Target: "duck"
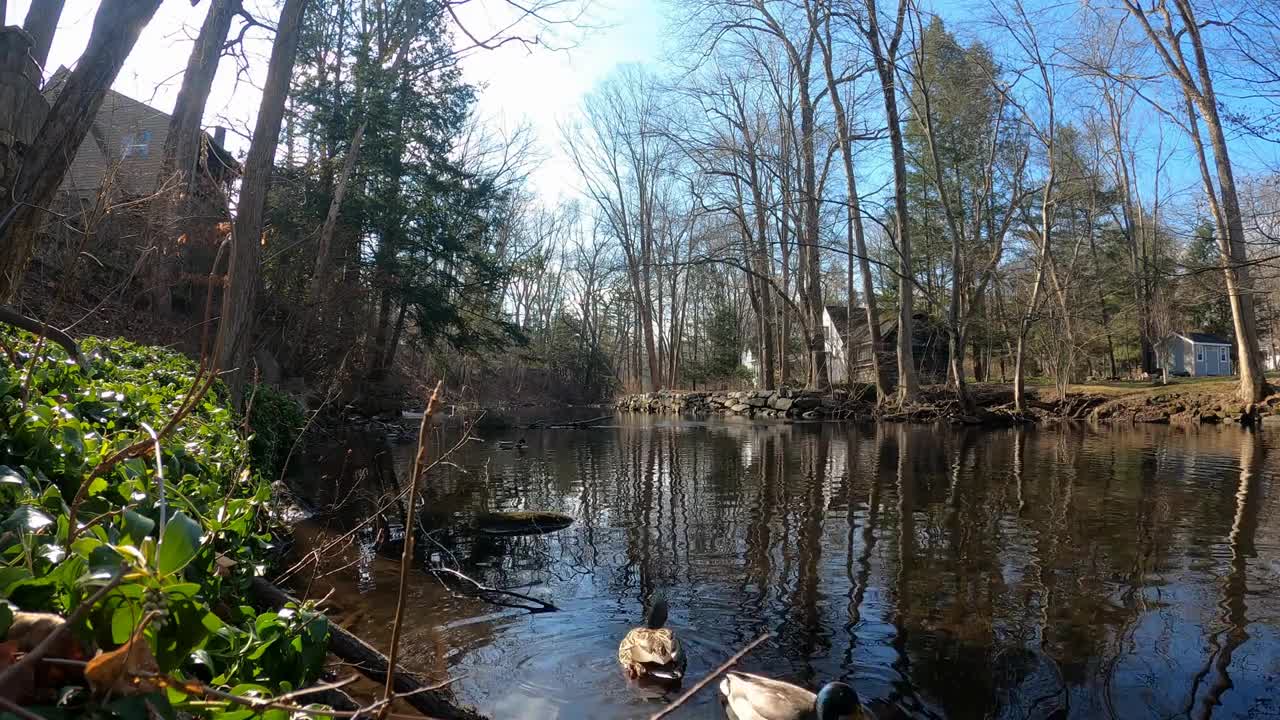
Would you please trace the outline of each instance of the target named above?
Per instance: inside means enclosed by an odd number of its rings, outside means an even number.
[[[862,720],[873,717],[865,709],[853,687],[841,682],[829,682],[817,694],[796,685],[766,677],[738,671],[727,672],[719,686],[726,708],[726,713],[731,720],[835,720],[839,719]]]
[[[683,679],[687,661],[680,643],[671,629],[665,627],[669,611],[666,599],[659,596],[651,605],[646,616],[645,626],[632,629],[625,636],[619,646],[618,659],[628,677],[634,679],[644,678],[669,682],[678,682]]]
[[[526,438],[522,437],[516,441],[504,440],[497,441],[497,448],[503,450],[523,450],[527,447]]]

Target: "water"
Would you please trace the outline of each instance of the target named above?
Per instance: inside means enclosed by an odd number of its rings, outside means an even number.
[[[550,599],[562,612],[532,615],[452,593],[423,572],[411,579],[405,663],[435,680],[455,676],[457,697],[500,719],[646,718],[671,697],[627,683],[616,665],[616,644],[641,618],[645,599],[661,590],[672,602],[671,622],[688,648],[690,677],[700,677],[764,631],[775,635],[739,666],[814,687],[835,678],[848,682],[885,717],[960,718],[1280,718],[1280,448],[1280,434],[1233,429],[1085,428],[991,431],[909,426],[866,427],[675,420],[623,418],[611,429],[528,431],[526,452],[496,450],[492,442],[470,445],[430,478],[422,558],[461,569],[483,582]],[[318,597],[332,590],[341,621],[376,645],[387,646],[395,600],[396,562],[369,552],[366,541],[326,552],[323,568],[294,578]],[[368,505],[392,467],[407,478],[413,448],[399,445],[371,462],[358,451],[313,467],[306,480],[319,498],[347,498],[346,506],[304,539],[304,547],[340,534]],[[463,528],[475,511],[548,509],[574,515],[575,526],[550,536],[480,540]],[[674,717],[723,717],[709,688]]]

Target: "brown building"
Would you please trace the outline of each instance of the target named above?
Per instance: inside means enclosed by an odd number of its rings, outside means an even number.
[[[826,305],[823,316],[823,329],[829,359],[832,382],[838,384],[849,382],[873,383],[875,379],[871,359],[872,347],[864,308],[855,308],[852,331],[854,335],[850,341],[848,307],[843,305]],[[947,374],[947,350],[948,336],[945,329],[923,313],[916,313],[913,322],[913,355],[920,382],[927,384],[946,382]],[[890,381],[896,384],[898,323],[896,315],[880,319],[881,346],[879,350],[880,362],[889,369]],[[850,359],[852,367],[846,367],[845,347],[851,347]]]
[[[110,200],[142,197],[153,194],[159,186],[164,147],[170,121],[170,115],[113,90],[108,90],[97,116],[65,177],[61,190],[72,206],[93,202],[102,188],[110,188]],[[222,183],[228,183],[234,178],[239,166],[222,144],[225,130],[217,128],[209,139],[207,160],[210,173]],[[64,85],[70,71],[63,66],[51,76],[42,91],[51,105]]]

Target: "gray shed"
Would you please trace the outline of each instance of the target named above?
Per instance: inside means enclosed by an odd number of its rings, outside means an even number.
[[[1170,375],[1213,376],[1225,376],[1234,374],[1231,342],[1219,336],[1207,333],[1178,333],[1170,336],[1157,345],[1157,360],[1161,369],[1168,368]]]

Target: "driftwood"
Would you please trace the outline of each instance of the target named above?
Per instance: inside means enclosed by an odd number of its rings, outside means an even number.
[[[489,720],[471,708],[459,707],[446,698],[441,691],[423,691],[428,685],[412,673],[399,669],[394,672],[394,691],[403,696],[403,700],[418,710],[430,716],[447,720]],[[388,673],[388,662],[387,657],[355,635],[331,621],[329,650],[366,676],[376,681],[385,681]],[[251,591],[257,604],[265,609],[277,610],[288,602],[300,602],[264,578],[254,577],[251,583]]]
[[[611,414],[580,421],[564,422],[540,421],[535,422],[527,426],[527,429],[559,429],[582,428],[588,427],[605,420],[611,419],[615,416]]]
[[[88,359],[81,351],[77,343],[66,333],[59,329],[35,319],[25,316],[6,306],[0,306],[0,321],[50,339],[62,346],[86,374],[90,372],[90,365]]]

